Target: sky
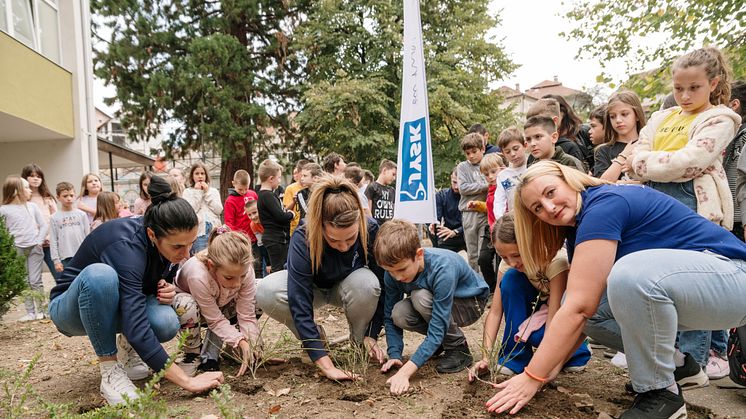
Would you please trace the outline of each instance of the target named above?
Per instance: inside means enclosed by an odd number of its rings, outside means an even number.
[[[521,65],[510,77],[491,86],[495,88],[505,85],[515,89],[515,84],[519,82],[522,92],[544,80],[551,80],[555,75],[565,86],[577,89],[590,88],[596,85],[596,78],[603,70],[617,83],[626,79],[626,66],[623,60],[607,63],[605,70],[597,60],[589,59],[574,59],[581,44],[561,37],[558,32],[573,28],[573,23],[562,15],[571,7],[570,1],[544,0],[493,0],[490,6],[490,12],[501,16],[502,23],[490,33],[502,40],[501,44],[514,62]],[[94,82],[94,94],[97,106],[106,111],[112,112],[116,109],[103,104],[103,97],[114,95],[114,89],[103,85],[97,78]]]
[[[522,92],[544,80],[551,80],[555,75],[564,86],[577,89],[590,88],[596,85],[596,77],[604,70],[616,82],[626,79],[626,66],[622,60],[607,63],[607,68],[603,69],[599,61],[590,59],[575,59],[581,44],[575,41],[570,41],[559,35],[560,31],[568,31],[575,26],[564,14],[571,8],[570,1],[545,0],[537,1],[495,0],[490,3],[490,13],[500,15],[501,25],[492,32],[498,39],[502,38],[502,45],[513,61],[522,66],[508,78],[498,83],[498,87],[505,85],[512,88],[519,82]]]

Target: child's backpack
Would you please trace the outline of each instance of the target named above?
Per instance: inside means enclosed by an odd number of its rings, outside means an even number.
[[[730,329],[730,336],[728,342],[727,352],[730,371],[729,375],[732,381],[740,385],[746,386],[746,326]]]

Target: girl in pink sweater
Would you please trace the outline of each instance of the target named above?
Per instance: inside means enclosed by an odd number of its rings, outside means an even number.
[[[188,335],[184,347],[185,357],[179,364],[187,374],[194,375],[198,369],[204,371],[219,371],[219,356],[223,343],[233,348],[241,356],[242,364],[237,376],[242,376],[249,364],[261,356],[261,345],[255,313],[255,277],[252,262],[251,243],[246,235],[232,231],[224,225],[214,229],[209,236],[208,247],[191,258],[183,264],[176,278],[178,292],[171,304],[179,317],[182,331]],[[203,344],[200,331],[200,322],[207,324],[208,330]]]

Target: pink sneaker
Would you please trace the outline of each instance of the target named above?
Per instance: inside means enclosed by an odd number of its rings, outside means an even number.
[[[714,351],[710,350],[710,355],[706,366],[705,371],[708,377],[712,380],[716,380],[721,379],[729,375],[729,364],[727,359],[723,356],[716,354]]]

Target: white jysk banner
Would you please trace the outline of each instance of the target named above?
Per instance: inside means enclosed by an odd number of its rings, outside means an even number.
[[[394,218],[403,219],[415,223],[436,223],[436,209],[430,129],[421,22],[418,0],[404,0],[403,73],[399,142],[398,146],[398,165],[394,214]]]

